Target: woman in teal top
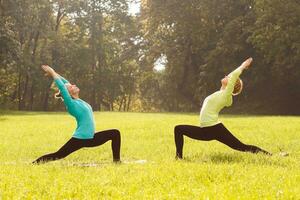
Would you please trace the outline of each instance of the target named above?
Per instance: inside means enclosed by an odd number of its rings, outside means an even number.
[[[206,97],[203,103],[200,113],[200,127],[196,126],[188,125],[177,125],[174,130],[175,141],[176,147],[176,158],[182,159],[183,153],[183,142],[184,144],[183,135],[187,136],[193,139],[208,141],[212,140],[216,140],[223,143],[228,146],[236,150],[246,152],[257,153],[261,152],[270,155],[272,154],[258,147],[251,145],[244,144],[240,141],[228,130],[226,128],[218,119],[219,112],[225,107],[228,107],[232,105],[232,96],[238,95],[242,90],[243,84],[239,77],[243,70],[248,69],[252,62],[252,58],[249,58],[239,67],[221,80],[222,85],[220,90]]]
[[[51,161],[60,159],[65,157],[77,150],[84,147],[93,147],[101,145],[110,140],[112,140],[113,162],[120,162],[120,151],[121,139],[120,132],[115,129],[108,130],[95,133],[95,125],[92,107],[86,102],[80,99],[79,96],[80,89],[75,85],[70,84],[68,81],[58,74],[50,67],[46,65],[43,65],[42,68],[48,75],[52,76],[60,92],[59,96],[62,97],[67,110],[76,120],[77,126],[72,138],[63,146],[57,152],[45,155],[39,158],[32,163],[38,163]]]

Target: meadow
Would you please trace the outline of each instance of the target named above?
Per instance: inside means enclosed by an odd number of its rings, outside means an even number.
[[[300,117],[286,116],[244,116],[222,115],[221,119],[227,128],[244,143],[257,145],[273,153],[272,158],[264,155],[237,152],[216,141],[202,142],[189,139],[185,137],[184,154],[184,160],[180,161],[175,160],[175,149],[173,131],[175,124],[199,124],[199,117],[197,113],[137,113],[95,112],[95,117],[97,130],[117,128],[121,131],[122,139],[121,154],[122,164],[113,164],[111,152],[110,142],[99,147],[82,149],[74,153],[65,159],[42,165],[32,165],[31,162],[39,156],[58,150],[71,136],[76,125],[74,119],[66,113],[12,112],[7,112],[0,115],[0,199],[173,199],[296,199],[300,199]],[[280,149],[289,153],[288,157],[279,156]]]

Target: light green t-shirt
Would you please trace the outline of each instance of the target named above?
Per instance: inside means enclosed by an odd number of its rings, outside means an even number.
[[[228,107],[232,105],[232,93],[234,89],[235,83],[239,77],[243,70],[239,67],[228,75],[228,82],[226,87],[224,90],[220,90],[206,97],[203,103],[200,113],[200,127],[206,127],[215,125],[221,122],[218,119],[219,113],[224,107]]]

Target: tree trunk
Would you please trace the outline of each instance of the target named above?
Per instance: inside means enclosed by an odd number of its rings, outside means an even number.
[[[18,101],[18,110],[21,110],[21,106],[22,108],[21,103],[21,72],[19,72],[18,81],[17,91]]]
[[[110,110],[113,111],[114,111],[113,101],[112,103],[111,101],[110,106]]]
[[[33,108],[34,96],[34,83],[35,85],[34,81],[32,81],[30,91],[30,97],[29,106],[29,110],[31,110],[32,112]]]
[[[34,67],[35,63],[36,65],[35,61],[36,51],[38,43],[40,33],[41,32],[37,31],[34,38],[34,43],[31,57],[31,61]],[[34,77],[32,77],[30,93],[29,108],[31,111],[33,108],[34,92],[34,83],[35,85]]]
[[[185,87],[187,79],[188,81],[187,77],[189,77],[190,73],[189,73],[192,66],[192,54],[191,50],[192,44],[189,37],[188,39],[187,37],[186,48],[185,57],[184,61],[184,65],[183,70],[184,68],[183,74],[181,78],[181,80],[178,86],[178,91],[181,96],[190,102],[196,107],[197,107],[198,102],[194,99],[193,94],[191,94]]]
[[[47,85],[46,90],[44,91],[46,91],[43,102],[43,108],[41,108],[45,111],[49,110],[48,109],[48,104],[49,96],[49,92],[51,87],[52,81],[50,81]]]
[[[56,19],[55,32],[57,33],[62,19],[63,19],[65,15],[63,11],[62,12],[62,8],[61,4],[59,4],[59,8],[57,14]]]
[[[28,86],[29,79],[29,75],[30,74],[26,73],[24,87],[23,92],[21,96],[21,101],[20,110],[21,110],[25,109],[26,105],[26,101]]]
[[[128,112],[130,108],[131,100],[132,95],[130,93],[129,95],[127,105],[126,111]]]
[[[121,111],[124,103],[125,102],[125,98],[126,98],[125,94],[124,94],[121,100],[119,107],[119,111]]]
[[[0,0],[0,16],[4,15],[4,11],[3,0]]]

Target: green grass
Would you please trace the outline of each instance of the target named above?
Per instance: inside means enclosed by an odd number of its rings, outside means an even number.
[[[122,144],[121,155],[123,161],[148,160],[145,164],[134,163],[112,164],[111,145],[107,143],[99,147],[79,150],[65,159],[47,164],[35,166],[30,164],[36,158],[46,153],[54,152],[64,144],[71,136],[75,126],[74,119],[65,113],[8,113],[0,115],[0,199],[167,199],[300,199],[300,117],[246,116],[222,116],[222,122],[243,142],[257,145],[276,154],[270,157],[237,152],[215,141],[207,142],[201,142],[185,138],[184,155],[185,159],[181,161],[174,160],[175,150],[173,135],[173,129],[176,124],[191,124],[198,125],[198,114],[176,114],[116,113],[103,112],[95,114],[97,130],[117,128],[122,132]],[[279,148],[291,153],[289,157],[278,157]]]

